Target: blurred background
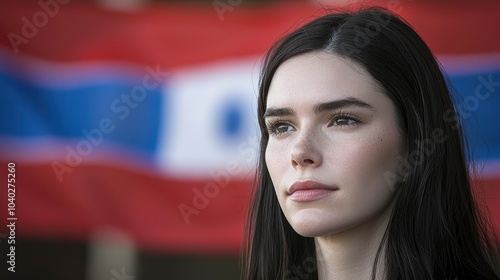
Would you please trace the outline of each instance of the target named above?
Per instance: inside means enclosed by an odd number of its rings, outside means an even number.
[[[0,195],[0,279],[73,279],[77,280],[166,279],[239,279],[239,259],[243,228],[255,167],[259,134],[256,123],[257,84],[263,55],[276,39],[322,13],[325,7],[356,7],[357,1],[285,1],[217,0],[195,1],[123,0],[31,0],[4,1],[0,5],[0,177],[3,181]],[[496,227],[500,229],[500,39],[500,1],[403,1],[391,0],[363,2],[388,8],[402,15],[422,36],[440,61],[459,100],[458,108],[465,120],[480,175],[477,186]],[[15,173],[15,198],[8,194],[8,174]],[[6,226],[15,221],[15,229]],[[14,265],[15,273],[7,270]]]

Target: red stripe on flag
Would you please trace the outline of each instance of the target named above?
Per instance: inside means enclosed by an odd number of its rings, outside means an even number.
[[[211,4],[199,5],[184,5],[174,4],[150,6],[135,13],[122,13],[103,10],[93,6],[72,2],[60,7],[59,11],[54,17],[50,17],[46,25],[39,28],[33,38],[26,38],[28,42],[18,46],[21,53],[58,61],[111,60],[128,61],[151,65],[159,64],[163,67],[176,67],[197,64],[217,60],[258,55],[264,53],[278,37],[311,19],[324,13],[320,7],[307,3],[281,3],[270,5],[241,5],[223,14],[225,20],[221,21],[217,12]],[[402,2],[393,9],[400,12],[415,28],[437,54],[474,54],[500,52],[500,37],[495,35],[495,26],[500,26],[500,2],[494,1],[477,2],[465,1],[449,4],[431,2],[419,3]],[[23,36],[24,16],[31,22],[34,14],[43,10],[34,1],[31,5],[10,1],[3,4],[0,14],[0,44],[12,50],[9,34]],[[386,1],[374,1],[383,7],[391,8]]]
[[[130,235],[142,249],[175,252],[204,252],[237,253],[240,247],[240,242],[249,194],[249,182],[232,178],[226,185],[224,180],[202,181],[187,180],[183,181],[148,175],[121,168],[105,165],[82,165],[74,168],[72,173],[66,173],[63,181],[59,182],[50,164],[16,164],[16,202],[17,232],[18,236],[41,238],[53,238],[85,240],[96,230],[102,227],[114,227]],[[196,214],[190,215],[187,223],[179,208],[182,204],[196,211]],[[2,162],[2,178],[6,178],[7,163]],[[2,220],[7,220],[5,208],[0,215]],[[1,196],[1,201],[7,201],[5,190]],[[199,198],[198,190],[205,198]],[[206,191],[208,183],[212,185]],[[192,203],[196,196],[198,201]]]

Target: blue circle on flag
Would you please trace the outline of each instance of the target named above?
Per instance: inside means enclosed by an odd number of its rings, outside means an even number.
[[[244,123],[244,106],[240,100],[229,100],[221,106],[220,114],[221,128],[221,136],[228,140],[237,140],[241,139],[243,131]]]

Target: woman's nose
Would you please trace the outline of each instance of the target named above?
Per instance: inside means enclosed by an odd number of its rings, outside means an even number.
[[[316,167],[322,164],[322,154],[320,148],[317,144],[318,140],[314,135],[309,132],[304,131],[298,138],[293,145],[291,152],[291,162],[293,167],[296,168]]]

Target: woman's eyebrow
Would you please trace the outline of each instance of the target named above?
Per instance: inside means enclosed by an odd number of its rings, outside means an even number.
[[[295,111],[293,109],[289,108],[278,108],[270,107],[272,108],[267,108],[264,114],[264,118],[278,116],[286,116],[295,115]]]
[[[359,107],[371,109],[375,108],[371,105],[358,99],[353,97],[342,99],[324,103],[320,103],[314,106],[314,112],[317,113],[334,110],[347,107]],[[271,107],[267,108],[264,114],[264,118],[278,116],[286,116],[295,115],[295,111],[290,108],[277,108]]]
[[[342,99],[324,103],[321,103],[314,106],[314,111],[315,113],[319,113],[325,111],[329,111],[347,107],[359,107],[363,108],[374,109],[375,108],[371,105],[358,99],[353,97],[349,97],[349,98]]]

